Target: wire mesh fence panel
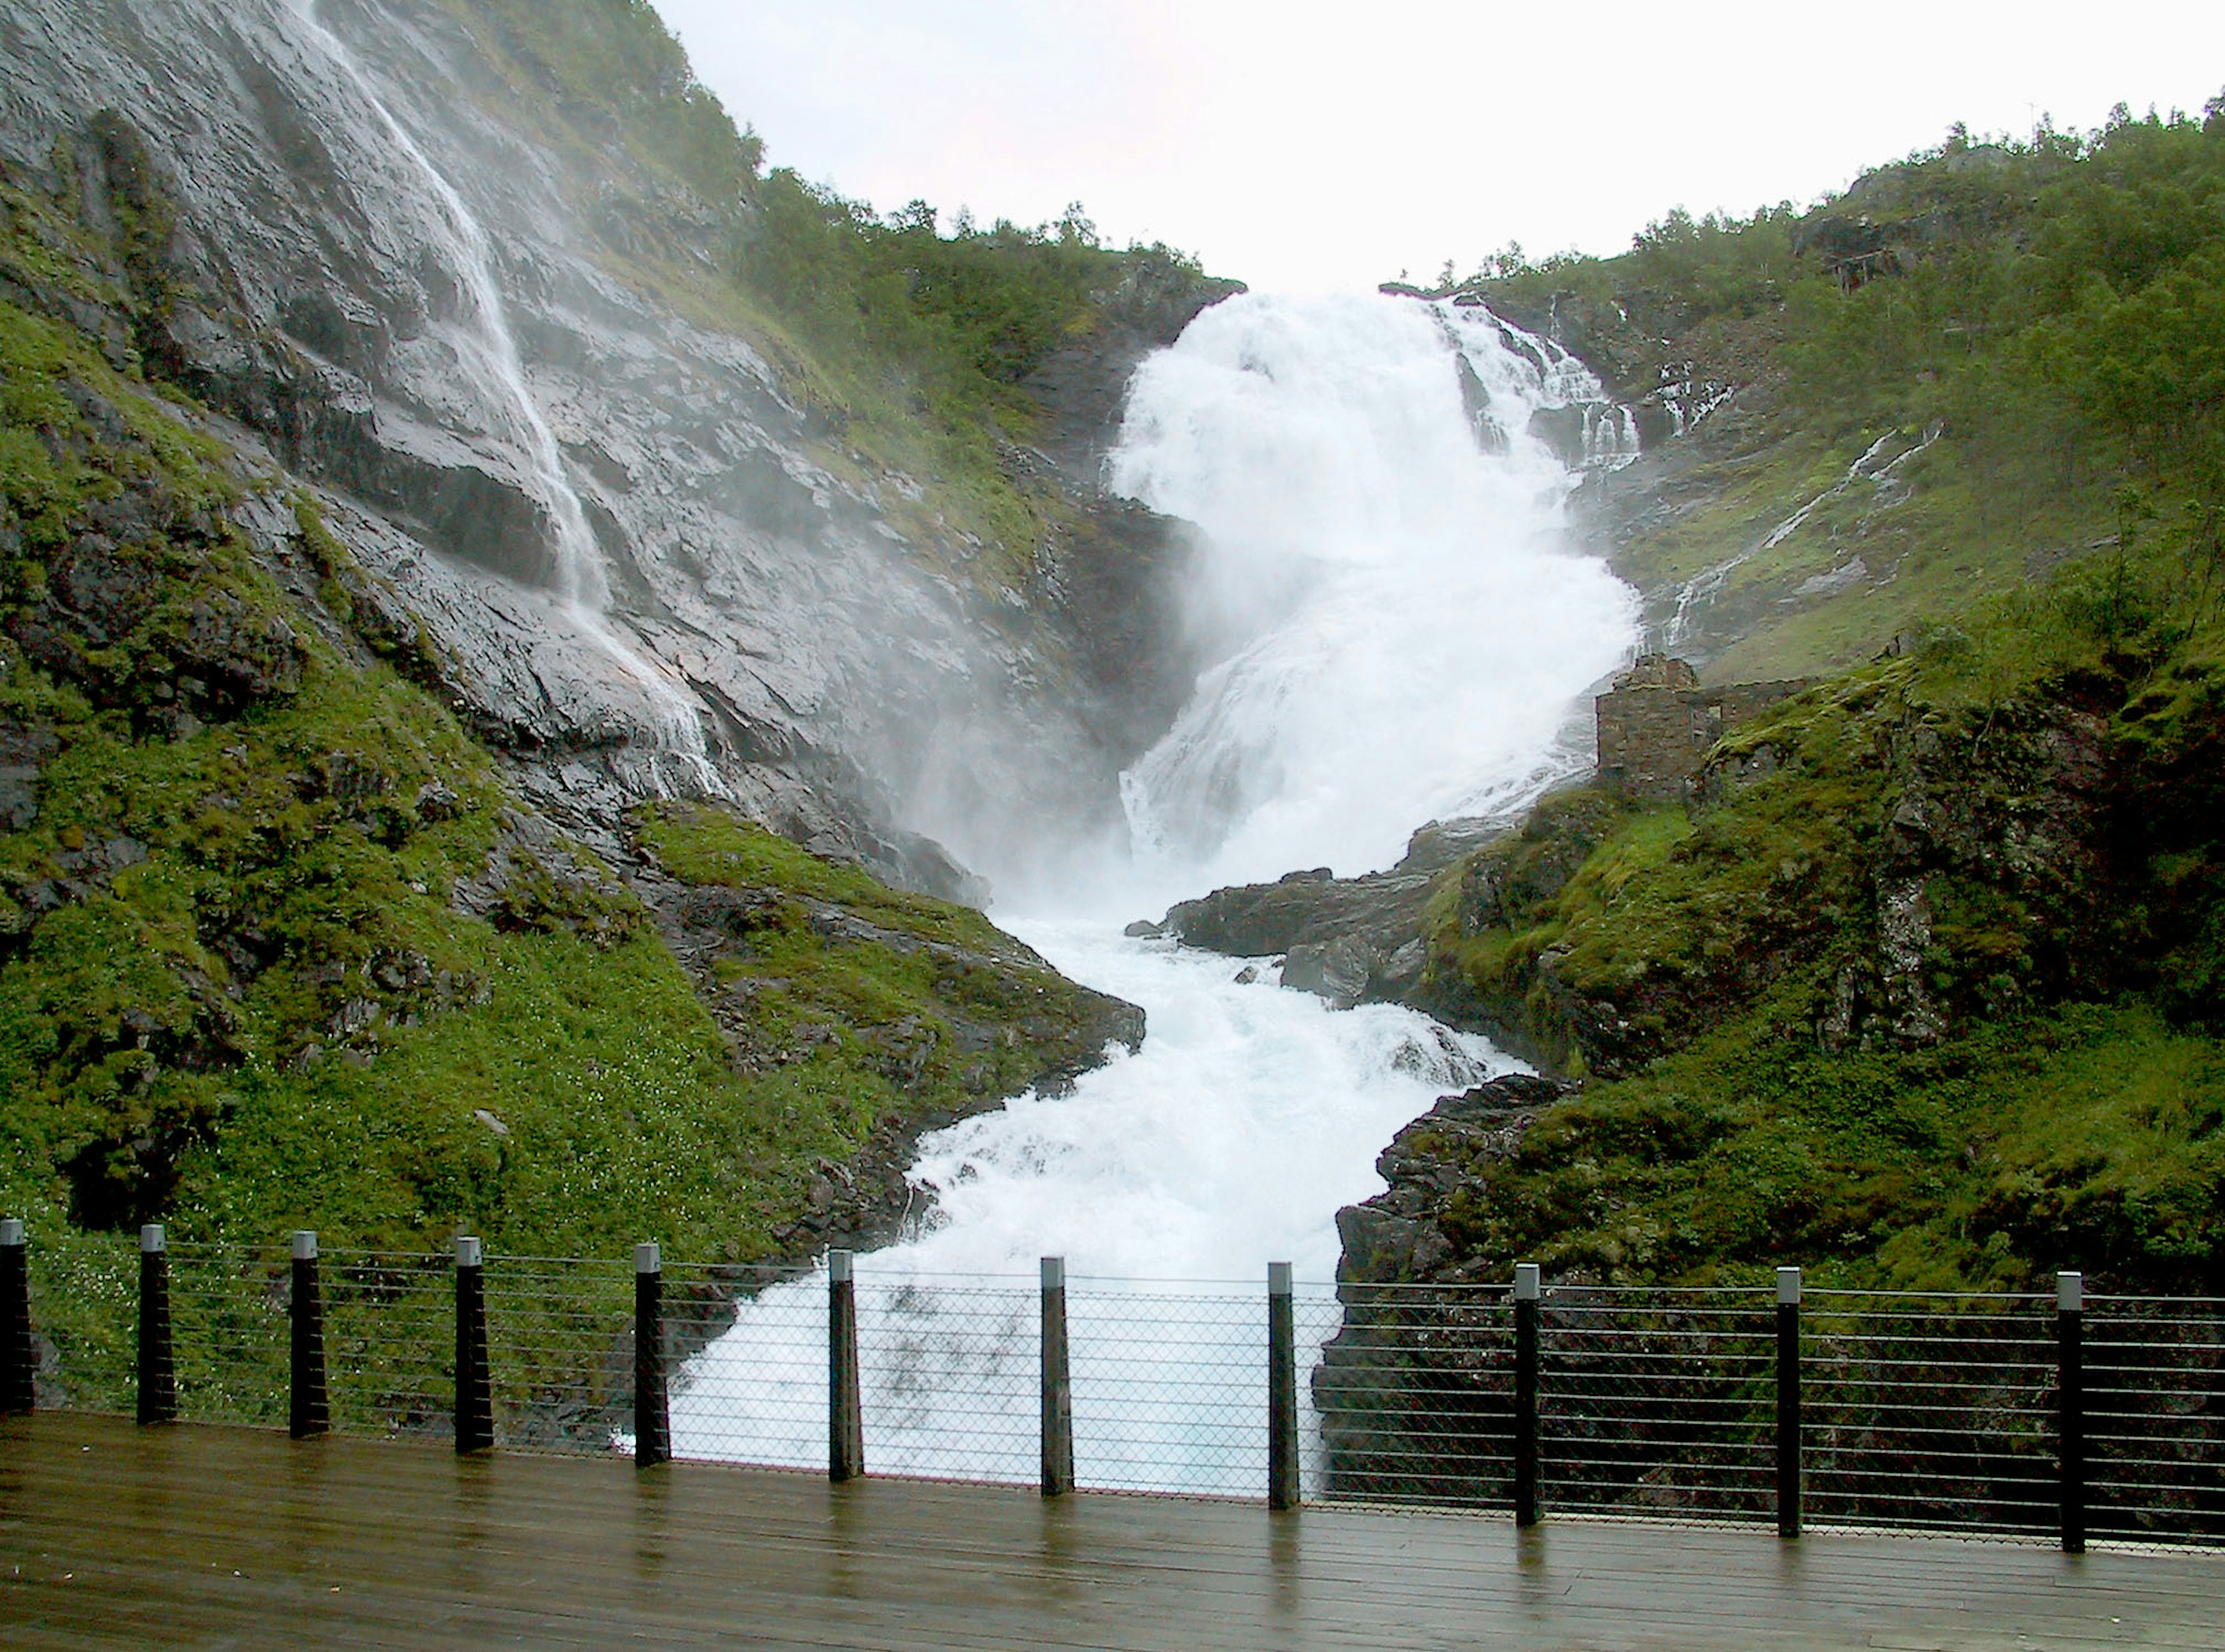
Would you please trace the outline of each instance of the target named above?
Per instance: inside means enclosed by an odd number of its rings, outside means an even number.
[[[179,1414],[185,1420],[281,1426],[286,1421],[290,1381],[289,1313],[291,1297],[290,1259],[286,1247],[173,1243],[168,1247],[168,1285]]]
[[[2084,1385],[2089,1533],[2096,1535],[2214,1544],[2225,1543],[2225,1301],[2088,1298],[2084,1327]]]
[[[497,1444],[510,1449],[607,1453],[630,1436],[632,1425],[635,1275],[630,1261],[536,1258],[489,1255],[483,1264],[490,1380]]]
[[[1100,1279],[1077,1282],[1068,1294],[1076,1484],[1087,1488],[1214,1497],[1265,1497],[1267,1485],[1267,1302],[1264,1285],[1252,1292],[1227,1283],[1142,1282]]]
[[[2026,1297],[1869,1294],[1810,1292],[1804,1311],[1803,1441],[1809,1516],[1813,1522],[1980,1530],[2006,1535],[2052,1533],[2060,1520],[2055,1418],[2057,1356],[2052,1303]]]
[[[1545,1509],[1646,1515],[1657,1518],[1769,1518],[1775,1511],[1775,1307],[1769,1293],[1657,1291],[1559,1287],[1545,1293],[1540,1307],[1540,1498]]]
[[[25,1250],[36,1369],[35,1392],[38,1406],[128,1414],[135,1406],[139,1257],[136,1237],[116,1235],[72,1235],[55,1237],[34,1236]]]
[[[856,1287],[859,1353],[866,1464],[872,1473],[1032,1484],[1039,1474],[1040,1294],[1032,1284],[1022,1281],[941,1277],[872,1278],[860,1269]]]
[[[828,1464],[828,1282],[824,1270],[667,1265],[665,1274],[672,1445],[675,1457],[826,1471]],[[868,1433],[868,1464],[875,1465]]]
[[[1341,1324],[1326,1343],[1309,1383],[1322,1436],[1320,1492],[1332,1500],[1506,1508],[1512,1498],[1514,1402],[1514,1313],[1506,1287],[1347,1286],[1341,1288]]]
[[[453,1438],[455,1273],[452,1255],[327,1250],[320,1259],[330,1415],[335,1431],[431,1438]]]
[[[1345,1325],[1345,1312],[1335,1285],[1300,1282],[1293,1291],[1293,1325],[1300,1403],[1299,1434],[1302,1501],[1322,1500],[1330,1497],[1330,1459],[1328,1431],[1316,1385],[1329,1345],[1336,1339]]]

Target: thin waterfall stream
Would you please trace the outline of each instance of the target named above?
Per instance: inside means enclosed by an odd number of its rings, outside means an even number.
[[[1122,922],[1209,888],[1327,863],[1346,876],[1390,864],[1429,818],[1509,813],[1586,759],[1569,728],[1581,693],[1626,657],[1636,634],[1634,598],[1596,560],[1569,552],[1561,516],[1584,464],[1615,463],[1635,447],[1625,415],[1565,354],[1477,309],[1372,296],[1306,300],[1248,294],[1214,307],[1138,371],[1110,475],[1117,490],[1197,525],[1205,543],[1195,611],[1225,650],[1165,737],[1124,777],[1133,851],[1054,910],[995,915],[1068,974],[1144,1007],[1147,1040],[1057,1097],[1028,1095],[924,1139],[911,1179],[933,1199],[907,1238],[858,1264],[867,1461],[875,1471],[1023,1481],[1035,1478],[1036,1260],[1060,1254],[1068,1267],[1077,1478],[1081,1485],[1257,1495],[1265,1446],[1227,1421],[1265,1416],[1257,1307],[1270,1260],[1291,1261],[1301,1281],[1301,1367],[1334,1331],[1335,1211],[1379,1189],[1375,1155],[1436,1096],[1517,1066],[1487,1042],[1388,1004],[1339,1011],[1277,984],[1273,968],[1119,934]],[[735,1325],[681,1371],[671,1403],[675,1442],[684,1453],[807,1467],[825,1463],[824,1272],[745,1299]]]
[[[707,759],[701,706],[669,674],[621,634],[607,613],[611,594],[604,564],[581,498],[566,473],[559,441],[529,385],[485,230],[458,190],[391,111],[348,47],[319,18],[317,0],[291,0],[313,38],[363,97],[384,132],[439,202],[443,253],[466,301],[457,325],[447,331],[456,364],[472,379],[482,408],[493,410],[508,427],[498,432],[529,465],[532,493],[549,520],[555,554],[552,595],[565,615],[643,693],[644,727],[639,731],[653,747],[681,760],[695,782],[717,790]]]

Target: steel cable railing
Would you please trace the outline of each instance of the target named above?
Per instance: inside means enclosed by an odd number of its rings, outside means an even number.
[[[1810,1517],[1821,1522],[2044,1535],[2057,1526],[2059,1492],[2054,1446],[2057,1345],[2051,1305],[2039,1297],[1818,1292],[1809,1300],[1803,1357],[1806,1414],[1803,1442]]]
[[[167,1246],[175,1371],[181,1415],[193,1420],[256,1425],[282,1422],[286,1415],[288,1378],[287,1252],[283,1246],[172,1244]]]
[[[332,1427],[338,1430],[415,1438],[453,1438],[455,1390],[453,1366],[454,1266],[447,1254],[344,1250],[325,1252],[320,1261]]]
[[[175,1419],[453,1440],[457,1447],[668,1456],[822,1470],[1166,1494],[1513,1510],[1519,1519],[1585,1516],[1948,1530],[1987,1535],[2225,1544],[2225,1301],[2084,1296],[2070,1275],[2057,1301],[2032,1295],[1810,1292],[1786,1269],[1777,1291],[1544,1286],[1529,1269],[1508,1286],[1296,1286],[1078,1278],[935,1275],[892,1268],[663,1264],[652,1245],[628,1261],[433,1253],[225,1244],[76,1237],[26,1246],[17,1224],[0,1223],[0,1279],[22,1299],[0,1306],[0,1395],[23,1402]]]
[[[1506,1287],[1345,1286],[1341,1323],[1312,1374],[1311,1390],[1323,1434],[1321,1496],[1354,1502],[1505,1507],[1511,1498],[1514,1443],[1514,1313]]]
[[[1228,1283],[1076,1280],[1070,1304],[1076,1482],[1084,1488],[1202,1496],[1258,1496],[1266,1483],[1268,1449],[1266,1305],[1259,1292]]]
[[[2218,1446],[2225,1433],[2225,1299],[2140,1299],[2096,1296],[2089,1301],[2084,1346],[2085,1418],[2089,1530],[2096,1535],[2187,1541],[2217,1541],[2225,1529],[2225,1459]]]
[[[1543,1301],[1540,1438],[1541,1495],[1546,1506],[1559,1510],[1646,1515],[1657,1518],[1769,1518],[1773,1515],[1775,1462],[1772,1432],[1776,1353],[1773,1310],[1767,1292],[1561,1289],[1546,1292]]]
[[[138,1255],[133,1243],[124,1236],[71,1235],[24,1245],[25,1271],[35,1339],[30,1354],[40,1403],[104,1412],[130,1412],[134,1405],[135,1323],[139,1294]]]
[[[673,1447],[675,1457],[824,1470],[828,1463],[829,1355],[827,1291],[824,1275],[789,1268],[667,1266],[663,1273],[669,1312],[667,1344]]]

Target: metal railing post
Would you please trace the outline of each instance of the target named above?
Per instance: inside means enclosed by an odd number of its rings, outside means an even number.
[[[330,1420],[317,1236],[314,1231],[303,1230],[292,1233],[289,1314],[290,1370],[288,1430],[291,1439],[302,1440],[329,1433]]]
[[[136,1420],[142,1426],[175,1422],[178,1414],[169,1289],[169,1274],[165,1230],[161,1223],[143,1225],[140,1238],[140,1286],[136,1373]]]
[[[853,1252],[834,1249],[828,1253],[829,1291],[829,1476],[837,1484],[864,1475],[861,1396],[858,1351]]]
[[[2058,1359],[2057,1408],[2061,1549],[2066,1554],[2082,1554],[2085,1548],[2086,1479],[2083,1374],[2082,1273],[2065,1270],[2057,1274],[2057,1323]]]
[[[1781,1539],[1796,1540],[1802,1535],[1803,1509],[1801,1337],[1802,1271],[1797,1265],[1777,1269],[1775,1452],[1778,1529]]]
[[[28,1413],[34,1409],[35,1400],[35,1360],[29,1311],[28,1257],[23,1222],[18,1218],[0,1219],[0,1414]]]
[[[455,1450],[460,1454],[491,1449],[494,1442],[487,1322],[483,1271],[483,1248],[479,1238],[466,1236],[455,1239],[456,1335],[455,1339]]]
[[[1515,1379],[1513,1492],[1514,1515],[1518,1527],[1533,1527],[1540,1521],[1538,1443],[1540,1273],[1537,1264],[1517,1264],[1514,1281]]]
[[[1268,1294],[1269,1507],[1275,1510],[1292,1510],[1301,1506],[1302,1492],[1298,1433],[1294,1314],[1294,1291],[1291,1263],[1281,1262],[1268,1264]]]
[[[1041,1490],[1044,1497],[1059,1497],[1073,1491],[1074,1481],[1073,1424],[1063,1259],[1059,1257],[1041,1258]]]
[[[661,1247],[653,1241],[635,1246],[634,1423],[636,1465],[643,1469],[671,1460],[669,1396],[663,1345]]]

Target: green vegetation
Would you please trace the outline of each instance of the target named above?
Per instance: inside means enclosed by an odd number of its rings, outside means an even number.
[[[2044,584],[2000,598],[1736,729],[1711,754],[1695,807],[1635,807],[1588,788],[1550,798],[1518,832],[1474,855],[1440,890],[1431,911],[1431,997],[1505,1029],[1539,1058],[1592,1079],[1581,1096],[1546,1112],[1507,1159],[1474,1158],[1439,1219],[1464,1255],[1624,1281],[1711,1280],[1799,1260],[1835,1282],[1899,1287],[2025,1286],[2058,1266],[2085,1267],[2109,1288],[2225,1289],[2225,611],[2211,572],[2176,534],[2088,556]]]
[[[859,1131],[891,1118],[950,1121],[1036,1082],[1055,1083],[1093,1064],[1109,1038],[1132,1036],[1112,1002],[1076,986],[971,908],[884,888],[856,869],[821,861],[722,807],[667,802],[636,811],[639,845],[656,863],[699,889],[728,891],[726,901],[699,900],[691,921],[719,937],[723,948],[712,969],[714,1002],[738,1008],[726,1021],[744,1067],[763,1071],[757,1087],[788,1098],[803,1113],[846,1108]]]
[[[1846,668],[1919,618],[1944,622],[1974,601],[2133,527],[2175,538],[2190,558],[2216,560],[2225,481],[2225,104],[2198,118],[2118,116],[2089,137],[2039,130],[2028,142],[1974,143],[1959,132],[1940,148],[1868,174],[1845,194],[1805,213],[1783,206],[1741,219],[1670,213],[1616,259],[1501,257],[1467,286],[1528,324],[1551,322],[1626,393],[1697,413],[1726,389],[1741,392],[1664,475],[1641,469],[1644,487],[1670,480],[1680,510],[1629,529],[1617,566],[1654,590],[1721,569],[1721,587],[1697,615],[1717,680],[1747,680]]]
[[[0,1196],[12,1210],[105,1228],[165,1214],[188,1233],[273,1233],[299,1224],[381,1244],[434,1236],[458,1222],[580,1244],[652,1230],[706,1244],[752,1232],[731,1218],[738,1133],[754,1115],[711,1083],[726,1066],[717,1032],[622,889],[519,867],[484,920],[453,909],[457,884],[484,873],[505,801],[490,764],[441,706],[383,664],[358,665],[314,634],[263,569],[225,509],[267,482],[225,467],[218,446],[54,326],[0,306],[0,477],[10,558],[0,613],[0,728],[21,775],[0,857]],[[505,1138],[474,1117],[479,1109],[509,1122]]]

